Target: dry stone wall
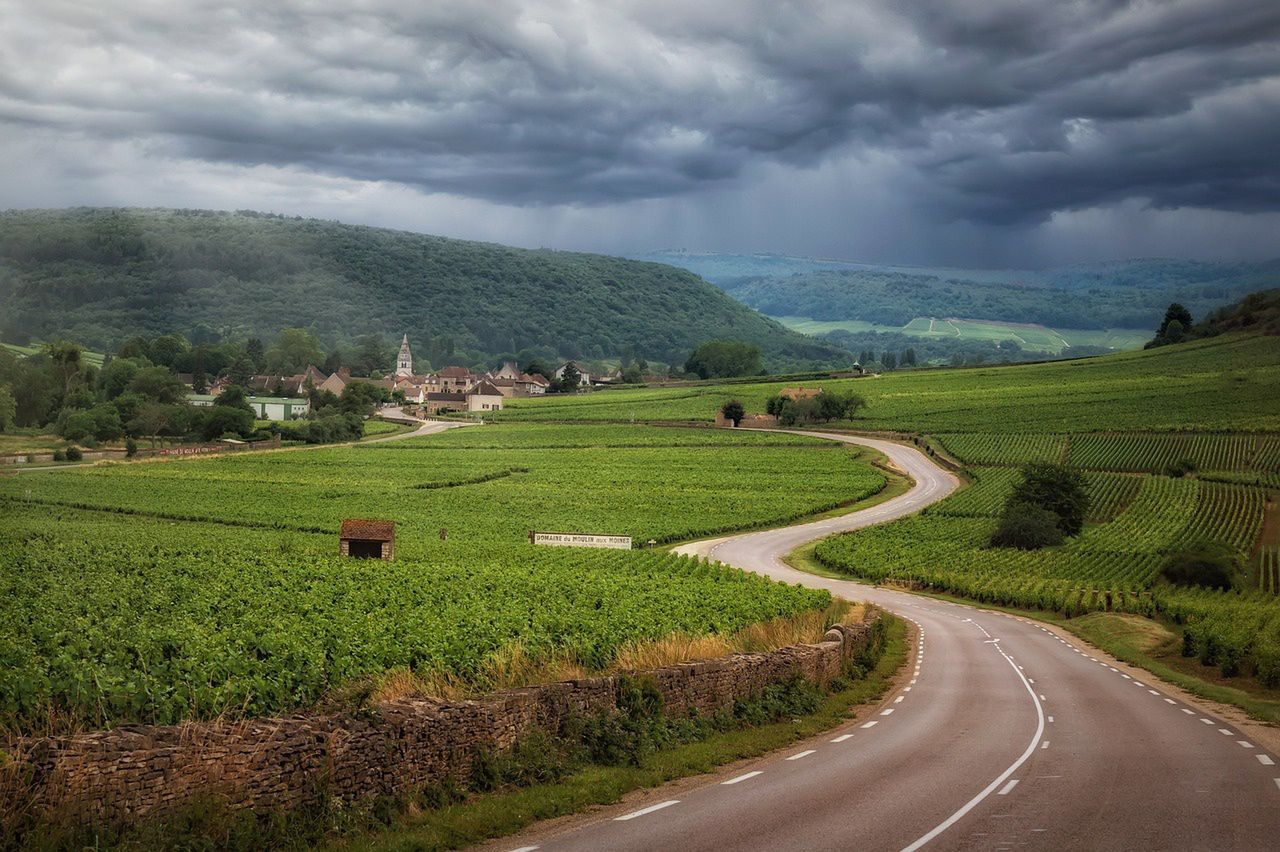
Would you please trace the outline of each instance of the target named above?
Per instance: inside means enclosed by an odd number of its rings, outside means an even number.
[[[32,812],[61,820],[132,820],[203,799],[261,811],[288,809],[328,798],[351,802],[376,794],[392,794],[468,774],[476,749],[503,750],[535,728],[558,732],[572,716],[615,710],[620,678],[602,676],[498,692],[479,700],[439,700],[414,696],[387,702],[367,711],[229,722],[190,723],[174,726],[130,726],[72,736],[10,740],[4,747],[22,784],[0,784],[14,800],[0,803],[0,812]],[[662,695],[668,715],[711,714],[796,675],[821,684],[841,673],[844,662],[865,648],[872,628],[867,625],[833,627],[822,643],[669,666],[646,673]]]

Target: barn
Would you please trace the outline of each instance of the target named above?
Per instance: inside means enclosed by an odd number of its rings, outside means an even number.
[[[340,555],[356,558],[374,558],[389,561],[394,558],[395,532],[395,522],[390,520],[358,519],[346,519],[342,521],[340,532]]]

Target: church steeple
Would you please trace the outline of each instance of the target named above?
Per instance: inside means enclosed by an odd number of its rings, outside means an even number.
[[[397,365],[395,371],[395,376],[413,376],[412,357],[406,333],[402,340],[397,360]]]

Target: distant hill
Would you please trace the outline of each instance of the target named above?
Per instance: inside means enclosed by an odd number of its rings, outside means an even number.
[[[862,321],[878,325],[904,327],[918,317],[977,319],[1040,324],[1055,329],[1149,329],[1158,325],[1169,302],[1183,302],[1197,318],[1220,306],[1280,281],[1280,260],[1255,263],[1206,262],[1163,259],[1144,259],[1075,265],[1043,270],[974,270],[863,264],[846,261],[766,255],[725,255],[676,251],[645,254],[645,259],[677,265],[702,275],[742,302],[771,316],[808,318],[823,321]]]
[[[73,209],[50,211],[11,211],[0,215],[0,336],[7,340],[70,338],[94,348],[111,348],[132,334],[178,332],[196,336],[273,336],[281,327],[311,327],[320,337],[336,340],[374,332],[396,337],[405,332],[423,352],[427,341],[447,340],[449,350],[478,357],[532,350],[585,359],[611,357],[631,347],[637,355],[662,362],[681,362],[697,344],[717,336],[759,344],[770,368],[779,370],[847,363],[848,354],[839,347],[796,333],[742,305],[688,271],[661,264],[579,253],[524,249],[325,221],[244,212],[150,209]]]
[[[1239,302],[1220,309],[1214,312],[1193,327],[1191,337],[1208,337],[1231,332],[1249,332],[1280,336],[1280,287],[1250,294]]]

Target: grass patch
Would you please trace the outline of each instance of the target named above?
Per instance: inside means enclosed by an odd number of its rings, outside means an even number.
[[[1093,613],[1058,623],[1074,634],[1129,664],[1145,669],[1199,697],[1238,707],[1257,719],[1280,725],[1280,690],[1265,688],[1251,678],[1233,677],[1229,684],[1216,667],[1203,665],[1193,658],[1185,658],[1180,654],[1181,636],[1159,622],[1139,616],[1110,613]]]

